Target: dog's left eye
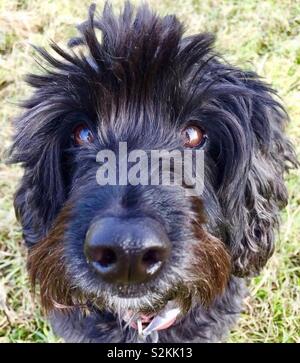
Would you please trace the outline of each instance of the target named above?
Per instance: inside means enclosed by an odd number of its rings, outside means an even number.
[[[91,143],[94,141],[94,137],[91,131],[86,125],[82,124],[81,124],[74,128],[73,135],[74,141],[76,145],[82,145],[86,144]]]
[[[200,146],[201,146],[205,143],[206,137],[205,133],[198,127],[196,126],[188,126],[182,131],[181,135],[183,142],[184,147],[193,148]]]

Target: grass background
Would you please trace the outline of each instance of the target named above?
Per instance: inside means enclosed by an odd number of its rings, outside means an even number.
[[[4,164],[4,153],[10,142],[12,118],[19,112],[15,104],[29,95],[30,91],[23,81],[24,74],[36,67],[32,57],[33,51],[29,44],[46,46],[51,38],[63,46],[70,36],[75,34],[74,26],[85,18],[89,0],[0,0],[0,260],[0,342],[53,342],[57,340],[31,298],[25,266],[26,251],[22,245],[20,228],[16,222],[12,205],[12,196],[22,172],[17,166],[9,167]],[[292,119],[288,132],[295,144],[299,155],[300,147],[300,0],[240,0],[183,0],[179,1],[161,0],[149,0],[152,7],[162,14],[175,13],[186,22],[188,34],[200,31],[211,31],[217,35],[217,48],[233,63],[247,69],[254,69],[278,90]],[[282,214],[283,223],[277,242],[276,252],[261,275],[251,282],[251,296],[245,301],[245,310],[238,324],[228,340],[232,342],[300,342],[300,245],[299,241],[300,227],[300,170],[291,173],[287,178],[290,196],[289,204]],[[112,2],[118,9],[123,1],[113,0]],[[103,7],[103,1],[98,1],[98,9]]]

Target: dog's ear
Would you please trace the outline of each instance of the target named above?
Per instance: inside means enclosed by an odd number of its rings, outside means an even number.
[[[294,150],[284,133],[284,129],[288,119],[286,112],[277,100],[276,92],[259,78],[255,72],[244,72],[225,63],[211,50],[213,38],[208,35],[188,37],[183,41],[180,56],[184,60],[189,58],[190,62],[181,61],[180,64],[188,64],[188,71],[197,70],[188,77],[197,86],[188,88],[198,90],[191,97],[190,106],[201,104],[201,113],[199,117],[209,137],[209,157],[212,164],[208,166],[207,176],[213,185],[220,209],[222,224],[218,233],[228,246],[232,257],[233,274],[240,276],[247,276],[259,272],[274,251],[274,235],[279,222],[279,210],[286,205],[288,197],[283,177],[284,172],[298,165]],[[196,67],[189,67],[197,57],[201,58]]]
[[[238,276],[247,276],[257,274],[267,261],[274,251],[275,232],[279,224],[279,211],[287,204],[288,198],[287,190],[284,181],[284,173],[292,167],[296,167],[298,164],[293,147],[285,135],[284,130],[288,117],[281,105],[277,102],[273,90],[258,79],[254,72],[234,74],[232,81],[241,88],[242,97],[236,98],[237,102],[243,106],[245,112],[243,117],[236,106],[232,108],[240,120],[244,131],[244,143],[250,143],[242,147],[249,152],[244,152],[243,160],[240,164],[240,170],[236,170],[236,174],[232,176],[235,181],[228,184],[221,191],[220,199],[224,201],[223,206],[229,228],[229,242],[232,258],[233,273]]]
[[[24,174],[19,188],[15,195],[14,205],[17,217],[22,226],[24,238],[27,245],[32,245],[43,237],[65,199],[65,182],[62,161],[62,149],[63,141],[59,135],[59,127],[52,110],[45,110],[42,104],[38,104],[32,108],[30,107],[20,118],[16,120],[16,131],[13,144],[10,153],[10,162],[15,163],[20,163],[24,168]]]

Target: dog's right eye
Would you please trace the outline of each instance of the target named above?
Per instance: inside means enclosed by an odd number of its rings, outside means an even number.
[[[205,143],[206,138],[207,138],[203,130],[196,126],[191,125],[191,126],[186,127],[181,133],[181,135],[183,142],[184,147],[191,148],[193,148],[201,146]]]
[[[91,131],[86,125],[82,124],[76,126],[73,132],[73,138],[76,145],[82,145],[91,143],[94,141],[94,137]]]

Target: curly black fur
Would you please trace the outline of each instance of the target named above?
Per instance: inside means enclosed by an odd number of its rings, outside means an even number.
[[[226,63],[212,50],[214,39],[210,33],[183,37],[184,28],[175,16],[160,17],[150,11],[147,6],[141,6],[135,11],[127,2],[119,18],[113,15],[110,5],[105,6],[102,16],[95,17],[95,5],[90,7],[88,20],[78,27],[81,36],[70,40],[70,51],[63,50],[56,44],[51,45],[57,57],[40,48],[36,50],[48,65],[43,74],[27,76],[27,81],[35,90],[31,98],[24,103],[25,112],[16,122],[16,130],[11,153],[12,162],[21,163],[25,172],[15,198],[15,210],[23,228],[23,235],[30,252],[54,234],[53,248],[60,244],[62,252],[58,258],[63,275],[60,281],[50,267],[42,271],[29,264],[29,269],[35,269],[33,278],[43,284],[54,284],[52,298],[60,299],[63,294],[73,292],[75,296],[66,301],[58,301],[50,309],[50,318],[56,331],[68,341],[135,341],[137,335],[129,328],[121,329],[116,314],[117,297],[111,287],[101,282],[85,261],[82,245],[88,227],[95,216],[111,213],[120,199],[126,213],[136,216],[153,216],[164,224],[172,243],[172,255],[168,266],[155,284],[157,292],[152,294],[153,286],[146,286],[140,296],[141,309],[146,308],[145,296],[154,307],[163,305],[171,295],[185,304],[188,295],[187,313],[180,323],[160,333],[160,341],[214,341],[222,339],[235,320],[244,294],[244,278],[258,273],[274,251],[274,233],[279,224],[279,210],[287,204],[287,192],[283,178],[284,172],[297,164],[292,145],[283,133],[288,116],[276,97],[276,92],[253,72],[240,70]],[[205,151],[205,190],[196,202],[186,198],[178,186],[173,192],[159,186],[119,187],[99,187],[94,176],[98,166],[95,159],[97,151],[106,148],[114,150],[119,141],[126,141],[131,149],[164,149],[181,148],[179,137],[180,130],[192,120],[209,135]],[[202,304],[202,296],[195,286],[191,286],[186,268],[192,253],[191,246],[200,243],[191,227],[191,222],[222,243],[230,256],[230,276],[224,292],[209,286],[215,294],[208,307]],[[79,122],[87,123],[95,135],[94,143],[84,147],[74,147],[71,136],[73,128]],[[66,313],[58,309],[57,304],[78,304],[85,303],[85,312],[77,306]],[[39,250],[41,266],[49,251],[49,244],[44,255]],[[61,216],[65,208],[64,224],[60,224]]]

